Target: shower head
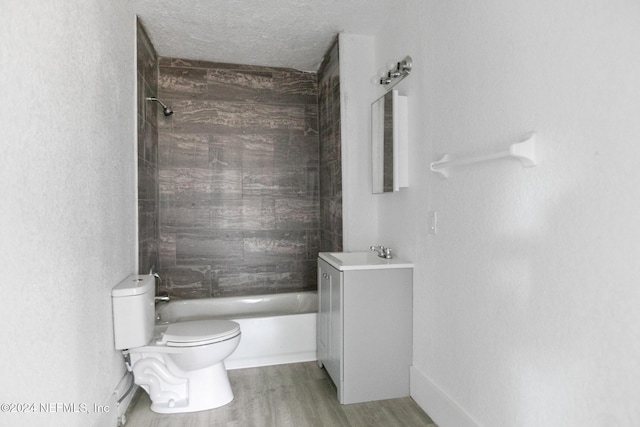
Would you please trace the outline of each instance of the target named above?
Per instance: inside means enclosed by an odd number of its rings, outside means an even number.
[[[172,115],[173,114],[173,110],[158,99],[154,97],[147,97],[146,100],[149,101],[154,101],[159,103],[163,108],[163,112],[166,117],[168,117]]]

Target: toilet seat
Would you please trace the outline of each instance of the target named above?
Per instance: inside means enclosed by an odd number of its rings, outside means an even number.
[[[234,337],[240,334],[240,327],[238,323],[227,320],[210,319],[208,320],[202,320],[179,322],[173,323],[169,325],[162,335],[161,343],[165,344],[170,347],[194,347],[224,341]]]

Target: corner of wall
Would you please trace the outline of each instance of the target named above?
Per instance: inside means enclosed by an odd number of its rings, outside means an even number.
[[[370,146],[371,134],[371,119],[370,106],[377,93],[376,87],[371,84],[371,76],[375,74],[375,66],[374,37],[369,35],[360,35],[339,33],[340,76],[342,121],[341,125],[342,145],[343,188],[343,225],[344,251],[361,250],[375,244],[378,238],[378,213],[376,196],[371,192],[371,150]]]
[[[133,55],[132,54],[133,68],[137,72],[138,54],[137,50],[138,38],[138,28],[140,24],[139,18],[135,15],[133,17],[133,32],[134,36],[132,41],[133,45],[132,49]],[[132,93],[133,111],[133,119],[137,124],[138,118],[137,106],[139,102],[138,97],[140,86],[139,78],[134,79],[134,92]],[[138,213],[138,204],[139,190],[138,192],[139,178],[137,172],[134,177],[134,195],[133,206],[134,212]],[[134,252],[138,254],[140,245],[140,240],[139,236],[140,228],[139,221],[135,221]],[[133,161],[133,169],[137,171],[139,151],[137,142],[134,146],[134,157],[129,161]],[[139,127],[135,125],[134,134],[134,141],[139,141]],[[139,271],[139,254],[137,255],[134,262],[134,271]]]
[[[414,366],[410,366],[410,395],[423,410],[436,422],[439,427],[480,427],[481,425],[475,421],[454,401],[450,398],[435,384]]]

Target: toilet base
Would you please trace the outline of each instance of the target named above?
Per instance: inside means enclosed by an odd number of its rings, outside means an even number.
[[[188,395],[186,401],[181,403],[169,401],[159,402],[152,402],[151,406],[151,410],[155,412],[167,414],[172,413],[183,413],[209,410],[223,406],[231,402],[234,398],[227,372],[222,362],[213,366],[193,371],[185,372],[188,383]]]
[[[239,330],[237,335],[228,339],[209,344],[185,347],[167,346],[155,341],[149,345],[126,350],[130,360],[130,368],[134,375],[135,383],[141,386],[148,394],[152,403],[150,409],[155,412],[163,414],[184,413],[208,410],[220,407],[232,401],[234,397],[224,361],[238,346],[240,339]]]
[[[212,366],[197,370],[189,371],[183,371],[180,376],[186,380],[186,389],[184,395],[178,396],[171,396],[149,393],[149,384],[141,384],[136,377],[136,383],[142,386],[149,395],[152,401],[150,408],[154,412],[163,414],[184,413],[208,410],[223,406],[231,402],[234,397],[228,375],[223,362],[221,362]],[[135,366],[134,368],[134,379],[135,377]]]

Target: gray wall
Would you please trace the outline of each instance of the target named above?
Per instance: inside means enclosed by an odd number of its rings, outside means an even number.
[[[339,47],[337,39],[325,57],[318,74],[319,86],[319,103],[320,153],[320,198],[321,220],[321,252],[342,251],[343,246],[342,225],[342,179],[340,85],[339,60],[338,51]]]
[[[286,69],[161,58],[159,64],[159,97],[174,108],[175,114],[170,118],[159,115],[160,245],[160,263],[164,289],[176,298],[193,298],[285,292],[316,289],[316,260],[320,245],[319,166],[317,88],[316,74]]]
[[[153,267],[155,272],[159,266],[158,248],[159,244],[159,233],[158,222],[159,214],[158,167],[157,163],[158,151],[158,102],[144,101],[148,97],[157,97],[158,68],[156,52],[142,24],[137,20],[137,96],[138,104],[137,111],[138,133],[138,213],[139,225],[138,229],[139,273],[148,274]]]

